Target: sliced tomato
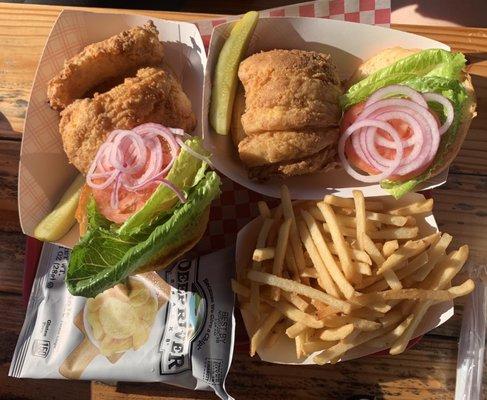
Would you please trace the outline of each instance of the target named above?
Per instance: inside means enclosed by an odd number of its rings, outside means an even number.
[[[350,163],[355,167],[371,175],[375,175],[381,172],[359,157],[353,148],[350,140],[348,140],[345,146],[345,153]],[[340,130],[343,133],[348,127],[354,123],[363,110],[364,106],[364,101],[351,107],[343,116],[341,121]],[[407,139],[412,136],[412,131],[407,123],[401,120],[389,120],[388,122],[396,129],[402,139]],[[429,165],[426,165],[421,168],[404,175],[394,175],[388,178],[391,180],[403,181],[418,175],[426,169]],[[378,153],[385,158],[389,159],[393,159],[396,152],[395,150],[378,145],[376,146]],[[378,134],[390,140],[392,140],[391,136],[386,132],[379,129]],[[407,157],[411,153],[413,146],[405,148],[403,157]],[[433,114],[439,125],[438,117],[433,113]]]
[[[119,224],[124,222],[132,215],[141,209],[159,185],[155,181],[154,184],[149,184],[135,191],[129,191],[122,187],[119,190],[119,206],[115,210],[111,205],[111,198],[114,188],[113,184],[104,189],[91,189],[96,202],[99,212],[103,214],[109,220]],[[164,141],[160,141],[163,143],[163,158],[164,162],[162,168],[166,166],[170,158],[168,145]],[[133,177],[135,179],[141,176],[148,166],[149,160],[145,167],[138,175]]]

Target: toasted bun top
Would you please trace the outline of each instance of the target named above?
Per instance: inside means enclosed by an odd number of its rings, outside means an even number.
[[[448,168],[458,153],[467,134],[471,121],[476,115],[476,98],[470,75],[465,70],[460,80],[467,92],[468,98],[463,107],[460,124],[456,133],[455,140],[449,148],[447,154],[444,156],[442,164],[437,166],[433,172],[432,177],[437,175],[447,168]],[[365,78],[369,75],[379,70],[392,64],[401,59],[421,51],[420,49],[407,49],[399,47],[393,47],[382,51],[363,63],[357,70],[347,83],[347,88]]]

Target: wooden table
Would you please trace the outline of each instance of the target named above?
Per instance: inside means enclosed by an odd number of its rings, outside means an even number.
[[[31,85],[41,51],[60,8],[47,6],[24,6],[0,3],[0,313],[2,320],[0,327],[0,398],[11,399],[146,399],[187,399],[216,398],[212,393],[184,390],[160,384],[120,383],[116,386],[85,382],[11,379],[7,377],[10,360],[24,316],[25,310],[21,297],[25,240],[19,226],[17,210],[17,167],[23,123]],[[463,309],[460,301],[457,305],[455,316],[445,324],[431,332],[414,348],[399,356],[374,357],[328,366],[282,366],[263,363],[237,352],[226,384],[230,392],[238,399],[281,399],[285,397],[313,399],[348,399],[364,397],[391,399],[453,399],[455,383],[457,345]],[[423,35],[447,43],[454,49],[466,53],[469,60],[469,68],[478,96],[478,116],[474,121],[461,151],[451,168],[448,184],[434,191],[435,213],[440,229],[455,235],[454,245],[468,243],[471,249],[471,263],[487,263],[487,29],[451,28],[434,28],[402,25],[395,28]],[[211,17],[209,15],[137,11],[167,19],[192,20]],[[484,391],[487,377],[484,373]]]

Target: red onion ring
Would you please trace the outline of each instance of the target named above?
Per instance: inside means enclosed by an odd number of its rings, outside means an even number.
[[[388,177],[394,172],[401,162],[403,154],[403,145],[399,134],[389,123],[375,120],[373,119],[364,119],[366,120],[357,121],[350,126],[341,136],[338,143],[338,154],[343,166],[347,173],[357,180],[365,182],[378,182]],[[383,130],[390,134],[396,145],[396,153],[392,163],[378,175],[362,175],[355,171],[351,166],[345,156],[344,150],[346,141],[349,137],[360,129],[367,127],[375,127]],[[369,146],[373,146],[373,136],[372,138],[372,143],[369,143]]]
[[[401,95],[403,95],[409,98],[414,102],[426,108],[427,108],[427,103],[421,94],[409,87],[404,85],[391,85],[382,88],[378,90],[373,94],[369,98],[365,104],[365,108],[378,101],[387,97]]]
[[[450,100],[443,96],[436,93],[425,93],[421,96],[427,101],[432,102],[436,102],[443,106],[444,113],[446,114],[446,119],[443,125],[439,129],[440,136],[448,130],[452,123],[454,118],[454,110]]]

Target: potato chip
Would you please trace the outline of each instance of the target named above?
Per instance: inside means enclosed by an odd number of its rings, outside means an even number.
[[[103,302],[103,293],[102,293],[93,298],[89,298],[86,303],[86,306],[89,312],[97,312],[101,306]]]
[[[101,341],[99,348],[101,354],[107,357],[114,355],[112,354],[123,352],[131,349],[133,344],[132,337],[130,337],[123,339],[113,339],[108,336],[104,336],[106,337]]]
[[[98,312],[92,312],[88,309],[87,316],[87,321],[91,327],[92,329],[94,338],[99,341],[101,340],[105,333],[102,326],[100,321]]]
[[[115,339],[124,339],[133,335],[137,322],[137,316],[133,309],[129,304],[119,300],[119,299],[112,297],[108,297],[103,303],[99,311],[99,318],[104,331],[109,336]]]
[[[145,304],[133,308],[137,317],[141,320],[146,322],[151,326],[154,320],[158,307],[157,300],[151,295],[148,300]]]
[[[117,284],[116,286],[111,289],[104,292],[107,295],[111,297],[117,298],[119,300],[123,302],[128,302],[129,300],[127,287],[123,284]]]
[[[145,322],[144,321],[140,321],[137,328],[134,333],[132,338],[133,340],[133,350],[137,350],[144,345],[147,340],[148,339],[151,328],[151,326]]]

